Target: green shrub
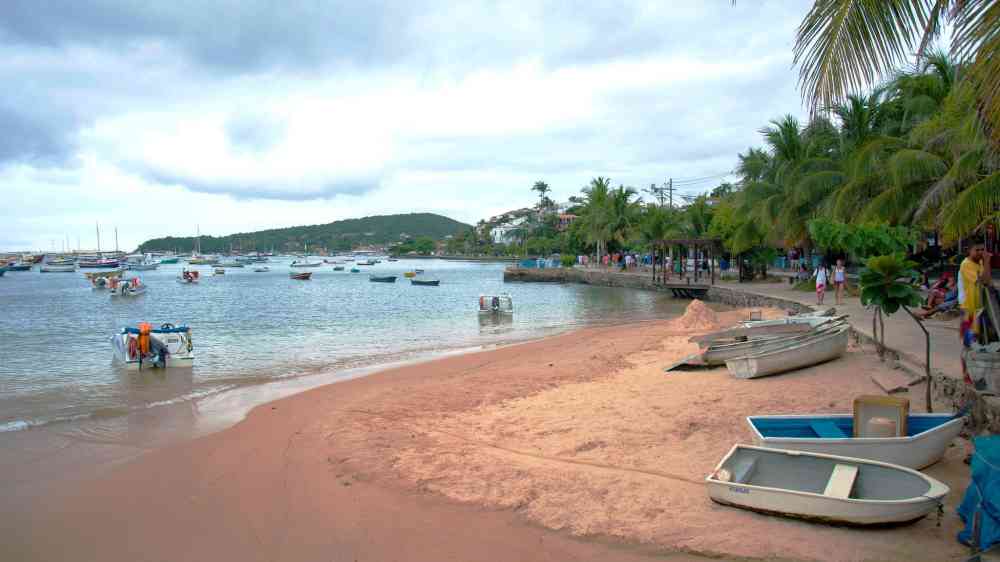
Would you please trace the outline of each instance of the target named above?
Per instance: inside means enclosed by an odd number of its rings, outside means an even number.
[[[562,255],[560,260],[562,267],[572,267],[576,262],[576,257],[572,255]]]

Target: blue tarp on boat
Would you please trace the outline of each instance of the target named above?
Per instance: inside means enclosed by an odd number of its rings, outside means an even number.
[[[982,551],[1000,542],[1000,436],[985,436],[974,439],[975,452],[971,462],[971,481],[962,502],[957,510],[959,516],[965,524],[965,528],[958,533],[958,541],[964,544],[976,546]]]
[[[153,328],[149,331],[152,333],[185,333],[191,330],[186,326],[176,326],[178,327],[166,328]],[[125,332],[133,334],[140,334],[139,328],[127,327],[123,329]]]

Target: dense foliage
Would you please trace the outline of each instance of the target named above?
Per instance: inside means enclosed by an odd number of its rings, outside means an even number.
[[[428,236],[432,241],[469,232],[473,227],[444,216],[430,213],[407,214],[376,216],[343,220],[321,225],[302,226],[235,234],[221,237],[202,236],[200,240],[201,251],[205,253],[227,252],[231,250],[291,252],[322,248],[332,251],[347,251],[362,245],[396,243]],[[139,246],[139,252],[158,251],[192,252],[195,248],[196,237],[166,237],[147,241]]]

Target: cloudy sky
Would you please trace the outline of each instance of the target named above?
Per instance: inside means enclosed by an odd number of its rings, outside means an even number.
[[[637,188],[675,178],[718,176],[734,168],[736,153],[760,141],[756,131],[772,117],[802,111],[790,55],[796,27],[808,8],[806,1],[606,2],[593,7],[583,2],[515,2],[188,0],[137,2],[125,0],[4,0],[0,6],[0,190],[3,194],[0,249],[61,249],[65,243],[94,248],[96,222],[100,222],[106,249],[117,226],[122,248],[132,248],[146,238],[169,235],[219,234],[377,214],[430,211],[469,222],[534,202],[531,184],[542,179],[551,185],[556,199],[565,200],[598,174]],[[688,192],[712,188],[714,179],[686,186]]]

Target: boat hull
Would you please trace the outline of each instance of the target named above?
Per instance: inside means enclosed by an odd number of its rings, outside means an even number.
[[[916,521],[937,509],[949,491],[948,486],[915,470],[891,464],[849,457],[735,445],[706,480],[707,490],[711,499],[718,503],[763,513],[841,525],[865,526],[902,524]],[[760,455],[763,460],[753,476],[745,481],[727,481],[721,475],[723,467],[732,468],[731,458],[743,454]],[[840,496],[822,489],[837,465],[845,465],[858,469],[857,483],[849,483],[848,492]],[[783,482],[810,481],[802,487],[813,491],[778,485]],[[873,492],[871,496],[857,496],[855,491]],[[895,492],[884,496],[878,495],[890,488]]]
[[[177,331],[165,333],[154,330],[150,335],[150,339],[155,339],[158,344],[164,346],[169,351],[164,366],[155,365],[153,358],[146,358],[141,361],[136,357],[130,357],[128,351],[130,339],[135,339],[135,334],[123,333],[116,334],[112,337],[113,359],[115,363],[123,366],[127,371],[134,371],[158,368],[193,368],[194,356],[190,332]]]
[[[76,271],[76,267],[73,265],[49,265],[45,266],[41,266],[39,271],[42,273],[64,273],[69,272],[71,273]]]
[[[774,375],[818,364],[838,358],[845,352],[848,344],[849,330],[847,326],[842,326],[834,330],[785,348],[727,360],[726,365],[730,373],[737,378],[748,379]]]
[[[825,438],[765,436],[757,425],[805,422],[811,420],[828,420],[834,422],[854,422],[852,413],[821,416],[749,416],[747,421],[751,428],[754,444],[769,448],[810,452],[872,460],[901,466],[913,469],[919,469],[932,465],[941,459],[950,443],[958,436],[964,426],[964,420],[948,414],[910,414],[909,419],[914,421],[909,426],[914,426],[921,420],[943,422],[918,434],[902,437],[856,438]]]

